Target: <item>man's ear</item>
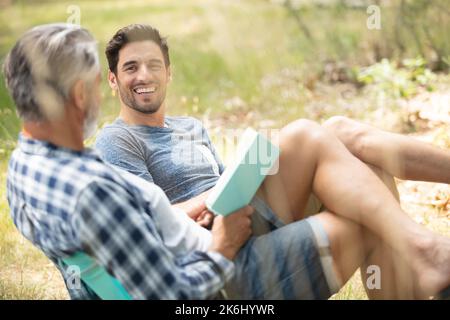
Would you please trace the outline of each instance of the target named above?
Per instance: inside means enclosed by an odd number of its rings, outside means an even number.
[[[110,86],[112,90],[118,90],[118,87],[116,75],[110,70],[108,70],[108,81]]]
[[[71,95],[73,102],[74,106],[78,109],[82,111],[86,111],[84,109],[86,104],[85,102],[87,98],[86,96],[85,83],[83,80],[77,80],[71,90]]]

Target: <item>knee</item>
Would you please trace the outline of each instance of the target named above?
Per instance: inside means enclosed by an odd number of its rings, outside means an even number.
[[[286,147],[290,149],[297,149],[300,147],[310,146],[316,149],[324,144],[327,140],[327,131],[317,123],[313,121],[305,119],[299,119],[289,124],[282,129],[281,134],[282,139],[280,142]]]
[[[323,122],[322,126],[329,130],[334,131],[332,132],[337,132],[343,128],[344,127],[346,127],[351,126],[351,122],[352,120],[344,116],[333,116],[329,118],[324,122]]]
[[[353,154],[357,156],[361,156],[363,152],[367,145],[368,138],[370,131],[370,127],[366,125],[360,123],[344,116],[333,116],[325,121],[322,125],[324,128],[336,136]]]

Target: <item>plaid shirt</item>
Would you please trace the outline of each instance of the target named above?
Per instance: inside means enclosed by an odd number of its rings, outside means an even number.
[[[154,217],[149,190],[145,190],[129,181],[123,173],[105,163],[90,149],[79,152],[59,147],[47,142],[26,138],[20,134],[18,147],[13,153],[9,164],[7,186],[8,200],[14,222],[21,233],[44,252],[58,267],[66,281],[68,276],[61,264],[61,259],[78,251],[85,251],[121,282],[134,299],[202,299],[214,297],[233,274],[235,265],[218,253],[194,251],[174,255],[164,244],[161,235],[161,227]],[[68,289],[72,299],[96,298],[84,285],[78,290]],[[165,197],[163,192],[157,187],[149,184],[152,188],[150,192],[160,193],[159,197]]]

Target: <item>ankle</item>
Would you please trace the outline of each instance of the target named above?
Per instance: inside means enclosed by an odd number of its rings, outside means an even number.
[[[418,257],[422,263],[427,263],[432,258],[434,250],[433,249],[436,245],[437,242],[436,237],[432,232],[420,230],[415,229],[411,231],[407,232],[407,238],[405,248],[405,253],[409,256],[406,258],[410,258],[413,260],[410,262],[415,262]]]

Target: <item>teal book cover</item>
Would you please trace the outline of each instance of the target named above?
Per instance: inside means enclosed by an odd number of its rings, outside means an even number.
[[[237,155],[233,163],[227,167],[208,197],[206,201],[206,206],[211,212],[225,216],[249,204],[266,176],[273,173],[273,168],[278,162],[280,151],[278,147],[273,144],[265,137],[250,127],[244,133],[240,139],[237,151]]]

